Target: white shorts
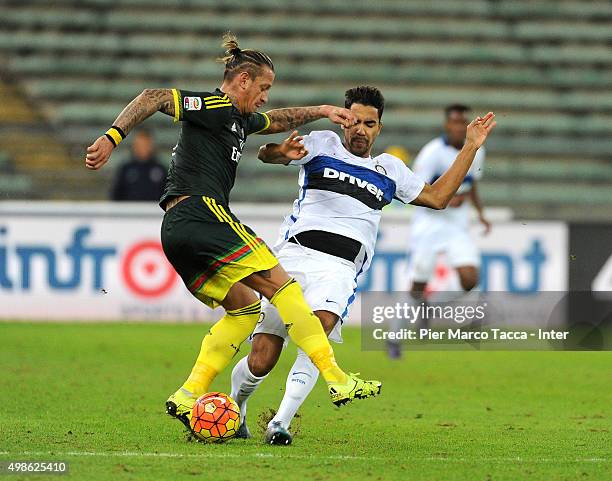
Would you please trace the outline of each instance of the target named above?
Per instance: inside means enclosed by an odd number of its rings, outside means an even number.
[[[356,282],[356,264],[352,262],[292,243],[286,243],[277,253],[278,260],[287,273],[299,283],[303,291],[307,302],[313,311],[322,310],[331,312],[339,316],[340,320],[329,335],[329,339],[339,343],[342,343],[341,330],[342,320],[346,317],[350,305],[355,298]],[[262,315],[254,330],[253,335],[260,333],[272,334],[281,337],[287,342],[288,332],[275,307],[263,298],[262,303]]]
[[[438,255],[443,252],[451,267],[471,266],[480,267],[480,253],[467,229],[447,223],[433,223],[424,228],[415,230],[411,233],[410,254],[411,277],[413,281],[425,283],[431,280],[436,264]]]

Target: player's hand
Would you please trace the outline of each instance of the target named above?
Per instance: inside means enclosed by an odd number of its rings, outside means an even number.
[[[469,124],[467,128],[466,139],[466,143],[478,148],[483,145],[487,137],[496,125],[495,116],[494,112],[489,112],[483,117],[478,117]]]
[[[293,131],[289,137],[281,143],[279,148],[284,157],[291,160],[299,160],[306,156],[308,153],[302,142],[303,140],[303,136],[299,136],[297,131]]]
[[[105,136],[100,136],[93,144],[87,148],[87,152],[85,162],[86,167],[91,170],[98,170],[108,161],[112,153],[114,146],[110,140]]]
[[[323,105],[321,109],[322,114],[334,123],[344,126],[345,128],[349,128],[355,124],[357,120],[353,112],[349,109],[328,105]]]
[[[491,224],[481,213],[479,216],[479,220],[480,222],[484,227],[483,235],[487,235],[490,233],[491,229]]]

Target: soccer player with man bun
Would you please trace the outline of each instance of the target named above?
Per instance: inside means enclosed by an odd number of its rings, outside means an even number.
[[[354,299],[358,279],[368,268],[373,256],[382,209],[395,198],[401,201],[434,209],[444,209],[462,184],[478,150],[496,124],[493,113],[477,118],[467,126],[467,135],[464,144],[451,163],[431,185],[417,176],[399,159],[387,153],[372,157],[371,152],[375,141],[381,131],[384,100],[382,93],[374,87],[361,86],[348,90],[345,95],[345,107],[351,110],[357,121],[352,125],[343,125],[343,139],[331,131],[315,131],[301,138],[296,131],[281,144],[268,144],[260,148],[259,157],[264,163],[300,165],[299,198],[294,202],[293,211],[286,219],[275,247],[279,259],[289,274],[297,280],[304,290],[306,298],[331,339],[340,342],[340,327]],[[247,400],[277,362],[288,334],[280,313],[272,303],[264,302],[262,321],[255,328],[251,353],[236,364],[232,374],[232,396],[240,407],[242,421],[238,437],[250,437],[246,422]],[[288,377],[285,393],[278,412],[268,425],[265,439],[269,444],[286,445],[291,443],[292,437],[288,429],[293,417],[316,383],[319,373],[306,354],[300,350]]]
[[[354,123],[354,114],[347,109],[324,105],[271,110],[266,113],[257,112],[267,101],[275,76],[273,62],[264,52],[240,48],[235,36],[229,33],[223,37],[227,55],[222,59],[225,69],[221,87],[209,92],[168,89],[146,89],[121,112],[110,129],[87,149],[86,166],[94,170],[101,168],[108,160],[113,150],[134,127],[159,110],[183,123],[178,142],[173,152],[166,189],[159,205],[166,211],[162,225],[161,238],[164,252],[192,294],[203,303],[213,308],[222,304],[226,315],[213,326],[203,340],[200,353],[187,380],[166,402],[166,412],[189,426],[189,414],[196,399],[209,390],[210,383],[229,363],[241,344],[253,330],[260,315],[261,304],[255,290],[276,307],[291,338],[308,356],[327,381],[332,402],[337,405],[378,394],[381,384],[376,381],[365,381],[340,369],[335,360],[333,351],[319,320],[308,306],[298,283],[286,273],[263,241],[248,227],[242,224],[229,209],[229,194],[234,184],[237,168],[248,134],[270,134],[287,131],[314,120],[326,118],[349,127]]]

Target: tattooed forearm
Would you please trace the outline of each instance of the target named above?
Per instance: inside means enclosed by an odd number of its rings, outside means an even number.
[[[262,133],[270,134],[289,131],[307,123],[320,119],[325,117],[320,106],[312,106],[308,107],[298,107],[278,109],[271,110],[266,113],[270,120],[270,127]]]
[[[121,128],[126,135],[137,125],[156,112],[160,111],[173,117],[175,113],[173,93],[171,89],[145,89],[142,93],[129,103],[119,115],[116,119],[113,124]]]

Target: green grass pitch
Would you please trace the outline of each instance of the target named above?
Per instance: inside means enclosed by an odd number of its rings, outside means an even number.
[[[608,352],[412,352],[399,362],[387,360],[383,352],[360,352],[359,331],[345,328],[345,343],[336,348],[337,356],[344,367],[383,380],[382,396],[337,409],[331,405],[321,380],[301,411],[300,430],[291,447],[273,447],[262,444],[256,414],[277,407],[295,351],[290,346],[278,366],[252,398],[248,411],[254,440],[233,440],[220,446],[186,442],[181,424],[163,414],[163,402],[188,374],[206,327],[199,325],[126,324],[116,325],[34,324],[0,323],[0,460],[64,460],[70,462],[67,476],[8,476],[2,479],[147,480],[157,479],[266,480],[546,480],[612,480],[610,430],[612,354]],[[229,393],[229,368],[212,387]],[[249,351],[245,345],[239,356]]]

